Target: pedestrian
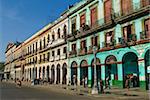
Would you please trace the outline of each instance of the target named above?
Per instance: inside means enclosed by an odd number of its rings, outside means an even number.
[[[104,87],[103,89],[104,83],[102,79],[100,81],[100,91],[103,95],[104,91]]]
[[[129,92],[130,84],[130,78],[128,74],[126,77],[125,86]]]
[[[86,76],[85,78],[85,88],[87,88],[88,82],[88,80]]]
[[[106,82],[105,89],[110,88],[108,89],[112,89],[110,87],[110,78],[109,75],[106,79]]]

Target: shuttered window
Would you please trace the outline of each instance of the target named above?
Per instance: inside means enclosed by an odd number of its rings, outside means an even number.
[[[141,0],[141,3],[142,7],[150,5],[150,0]]]
[[[76,44],[72,44],[72,51],[76,51]]]
[[[146,20],[145,19],[144,26],[145,28],[145,32],[146,38],[150,38],[150,18]]]
[[[82,40],[84,41],[81,41],[80,48],[82,49],[86,48],[86,40]]]
[[[105,19],[105,23],[109,22],[111,19],[111,13],[112,5],[111,7],[112,1],[113,0],[106,0],[104,3],[104,11]]]
[[[92,37],[91,40],[92,47],[93,46],[97,46],[98,44],[98,36],[94,37],[96,38]]]
[[[85,23],[85,19],[86,21],[85,16],[85,14],[82,14],[80,17],[80,26],[84,25]]]
[[[97,19],[97,7],[96,7],[92,9],[91,10],[91,26],[92,26],[96,23]]]
[[[121,6],[122,10],[122,15],[126,15],[130,13],[132,10],[132,0],[121,0],[121,4],[122,8]]]

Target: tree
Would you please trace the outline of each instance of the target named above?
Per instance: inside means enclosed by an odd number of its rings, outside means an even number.
[[[0,62],[0,71],[4,71],[4,62]]]

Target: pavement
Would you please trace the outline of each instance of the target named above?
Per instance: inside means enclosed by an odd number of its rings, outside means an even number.
[[[91,88],[76,87],[76,89],[74,86],[58,85],[44,84],[46,85],[33,85],[33,87],[30,83],[26,82],[24,82],[21,84],[25,87],[29,87],[34,89],[38,89],[36,88],[43,90],[41,91],[50,90],[52,92],[57,93],[61,93],[65,95],[79,96],[88,97],[92,98],[92,100],[99,100],[97,99],[106,100],[113,100],[111,99],[118,100],[150,100],[150,91],[141,90],[138,88],[133,88],[135,89],[131,88],[128,92],[126,89],[121,89],[114,87],[113,87],[110,89],[106,89],[104,94],[92,95],[91,92]],[[6,83],[12,83],[12,84],[15,82],[9,81]]]

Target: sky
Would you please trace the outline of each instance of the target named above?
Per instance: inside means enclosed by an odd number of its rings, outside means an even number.
[[[81,1],[79,0],[0,0],[0,61],[5,61],[5,50],[8,43],[11,42],[19,41],[21,42],[25,40],[31,36],[37,31],[50,22],[51,22],[58,18],[63,11],[67,9],[69,5],[76,4],[74,3]]]

